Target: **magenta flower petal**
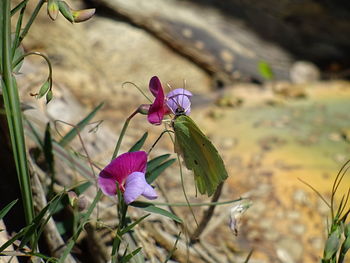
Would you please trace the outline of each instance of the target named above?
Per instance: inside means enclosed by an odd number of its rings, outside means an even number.
[[[163,89],[160,81],[158,77],[157,76],[153,76],[150,81],[149,84],[149,88],[152,94],[156,97],[157,97],[158,91],[161,90],[163,91]]]
[[[163,120],[165,109],[165,97],[164,92],[162,87],[160,85],[160,87],[157,92],[155,99],[155,101],[151,105],[148,112],[148,121],[152,124],[160,125],[162,120]],[[151,83],[153,78],[156,78],[154,77],[153,77],[150,82]]]
[[[184,89],[181,88],[173,90],[167,94],[167,98],[166,103],[168,107],[174,114],[178,114],[179,112],[183,112],[187,115],[189,115],[191,110],[191,103],[190,99],[192,95],[192,93]]]
[[[157,195],[153,188],[146,182],[145,178],[145,174],[140,172],[134,172],[128,176],[126,180],[125,186],[124,199],[126,204],[129,204],[137,199],[140,195],[144,195],[145,197],[149,199],[153,199],[157,198]]]
[[[114,180],[110,178],[106,178],[102,176],[99,176],[98,180],[98,184],[102,191],[105,195],[113,196],[116,195],[116,180]]]
[[[98,184],[103,192],[108,195],[116,195],[116,183],[117,181],[123,190],[123,185],[128,175],[134,172],[138,172],[145,173],[147,165],[147,153],[143,151],[138,151],[136,152],[124,153],[113,160],[100,172],[98,180]]]

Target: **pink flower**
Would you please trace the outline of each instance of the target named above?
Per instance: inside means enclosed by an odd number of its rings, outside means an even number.
[[[120,189],[123,193],[124,199],[126,204],[129,204],[137,199],[141,195],[151,200],[157,198],[157,194],[153,188],[146,182],[145,175],[147,164],[147,154],[143,151],[138,151],[136,152],[131,152],[125,153],[112,160],[100,173],[98,179],[98,184],[104,194],[112,196],[117,194],[116,186],[116,182],[118,182]]]
[[[190,109],[191,105],[190,98],[192,95],[192,93],[184,89],[176,89],[169,92],[165,97],[163,88],[159,79],[156,75],[150,79],[149,88],[151,92],[155,97],[153,104],[151,104],[148,113],[148,120],[151,124],[160,125],[165,115],[172,113],[176,115],[182,113],[187,115],[190,113]]]

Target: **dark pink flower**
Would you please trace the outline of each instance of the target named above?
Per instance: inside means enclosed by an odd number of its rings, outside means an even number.
[[[177,114],[181,112],[188,115],[190,112],[190,107],[191,105],[190,98],[192,95],[192,93],[184,89],[176,89],[169,92],[166,97],[161,83],[158,77],[155,76],[151,78],[149,85],[150,92],[156,97],[152,105],[151,103],[148,113],[148,120],[151,124],[160,125],[165,115],[170,113]]]
[[[98,179],[98,184],[104,194],[112,196],[117,194],[116,183],[117,181],[123,194],[125,202],[128,204],[134,201],[141,195],[149,199],[157,199],[157,194],[153,188],[146,182],[145,175],[147,164],[147,153],[143,151],[138,151],[136,152],[131,152],[125,153],[112,160],[100,173]]]

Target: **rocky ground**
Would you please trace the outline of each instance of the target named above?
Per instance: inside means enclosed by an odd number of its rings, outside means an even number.
[[[139,105],[148,101],[130,83],[122,88],[122,83],[129,81],[137,85],[147,93],[149,78],[158,75],[164,84],[168,83],[173,87],[182,87],[184,78],[187,84],[186,88],[194,93],[192,117],[218,148],[226,164],[230,177],[224,186],[220,201],[245,197],[252,201],[252,205],[244,215],[236,237],[229,224],[231,206],[217,206],[213,217],[201,237],[201,245],[191,251],[189,262],[243,262],[249,251],[253,249],[252,262],[273,262],[290,263],[319,261],[326,236],[326,220],[330,210],[311,189],[300,180],[307,182],[329,199],[332,182],[336,174],[349,155],[349,113],[350,82],[335,80],[306,82],[296,84],[289,81],[271,81],[261,84],[236,82],[227,84],[223,90],[214,90],[213,78],[205,71],[147,32],[124,21],[97,16],[87,23],[71,25],[61,17],[52,23],[43,12],[24,43],[24,49],[43,52],[50,57],[54,68],[54,99],[48,106],[29,95],[38,90],[47,73],[46,65],[38,58],[28,58],[24,64],[19,79],[23,101],[37,109],[27,111],[27,117],[43,129],[45,121],[61,120],[75,124],[103,100],[104,106],[95,119],[104,121],[95,133],[84,132],[82,136],[92,159],[102,166],[108,162],[125,119]],[[153,263],[164,258],[164,248],[170,249],[175,237],[163,233],[177,234],[178,229],[165,221],[155,221],[151,218],[138,232],[140,239],[147,244],[152,243],[157,245],[158,249],[146,248],[145,254]],[[136,116],[130,126],[121,151],[126,151],[146,130],[150,133],[145,149],[150,147],[164,127],[154,127],[147,122],[145,116]],[[173,165],[159,180],[158,187],[164,190],[160,201],[184,202],[177,165]],[[204,198],[195,198],[192,176],[186,173],[185,180],[186,189],[191,201],[200,202]],[[195,229],[193,219],[187,208],[174,208],[175,212],[187,221],[189,230]],[[163,138],[153,154],[173,152],[173,147],[169,138]],[[180,242],[179,249],[173,260],[186,263],[186,246]],[[107,223],[114,224],[110,212],[101,212]],[[203,209],[195,209],[196,218],[201,219]],[[344,187],[338,192],[344,191],[350,182],[347,175]],[[77,141],[74,146],[77,151],[81,150],[81,145]],[[66,181],[63,177],[62,183],[71,183],[72,177]],[[106,199],[104,208],[112,201]],[[137,215],[139,211],[132,211],[132,215]],[[61,125],[61,131],[68,128]]]

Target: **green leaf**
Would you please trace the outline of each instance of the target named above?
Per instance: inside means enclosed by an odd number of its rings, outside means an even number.
[[[103,105],[103,103],[101,103],[91,112],[73,128],[60,140],[59,144],[63,147],[67,146],[77,135],[79,131],[81,131],[85,126],[89,124],[90,121],[100,109]]]
[[[136,249],[129,254],[123,257],[121,261],[119,262],[124,263],[129,262],[131,259],[132,258],[136,255],[141,251],[142,247],[140,247]]]
[[[146,181],[150,184],[155,181],[156,178],[166,169],[175,162],[175,159],[171,159],[163,163],[151,171],[146,175]]]
[[[48,78],[48,81],[47,79],[41,87],[37,96],[38,99],[42,98],[48,91],[50,87],[50,81]]]
[[[47,104],[51,101],[53,97],[53,93],[52,90],[49,90],[46,94],[46,104]]]
[[[14,200],[4,207],[0,212],[0,220],[8,213],[13,206],[17,203],[18,199],[17,199],[15,200]]]
[[[260,61],[258,65],[258,69],[261,76],[266,80],[272,80],[274,77],[274,75],[270,66],[267,62],[263,61]]]
[[[141,149],[145,142],[147,138],[148,134],[148,132],[145,132],[141,138],[130,148],[128,152],[132,152],[139,151]]]
[[[63,1],[58,1],[59,10],[64,17],[70,22],[72,23],[74,22],[74,18],[72,12],[71,14],[71,10],[67,3]]]
[[[45,130],[44,145],[44,149],[43,147],[44,152],[45,160],[50,170],[50,172],[53,172],[54,166],[54,158],[52,144],[52,140],[50,127],[50,123],[47,123],[47,125]]]
[[[324,252],[324,260],[330,260],[336,253],[339,247],[340,243],[339,232],[336,230],[329,236],[326,242]]]
[[[74,190],[78,196],[80,195],[88,189],[92,184],[90,181],[85,181],[87,182],[84,182],[76,187],[75,189],[74,187]]]
[[[170,157],[170,154],[166,154],[159,156],[151,160],[147,163],[147,170],[148,172],[151,171],[164,161]]]
[[[134,227],[147,217],[151,214],[147,214],[138,219],[134,222],[123,229],[121,230],[120,235],[121,236],[128,232]]]
[[[30,224],[23,228],[15,235],[1,246],[0,249],[0,253],[13,243],[17,240],[21,238],[28,230],[29,229],[33,226],[33,223]]]
[[[152,204],[139,201],[135,201],[130,204],[131,206],[143,209],[148,212],[162,215],[171,219],[179,223],[182,223],[182,221],[180,218],[168,211],[155,206]]]
[[[23,61],[24,50],[22,46],[18,46],[20,47],[16,48],[13,58],[13,63],[17,61],[18,61],[17,63],[12,65],[14,74],[15,73],[18,73],[20,70],[23,64],[24,59]],[[23,59],[20,59],[21,58]]]

